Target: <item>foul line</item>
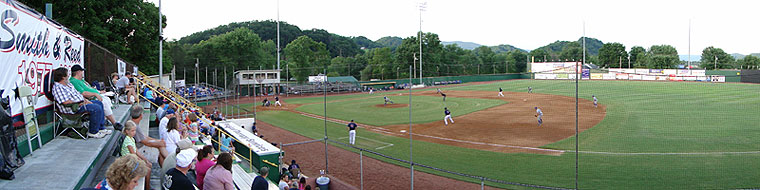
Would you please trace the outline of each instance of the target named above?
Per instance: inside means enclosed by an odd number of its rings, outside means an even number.
[[[608,152],[588,151],[577,151],[580,153],[596,154],[617,155],[708,155],[729,154],[760,154],[760,151],[737,152],[689,152],[679,153],[657,152],[645,153],[641,152],[637,153],[630,153],[612,152]],[[567,150],[565,151],[571,153],[576,152],[573,150]]]
[[[387,145],[375,148],[376,149],[381,149],[386,148],[392,146],[394,146],[394,144],[390,143],[388,143],[376,140],[363,137],[359,136],[356,136],[356,137],[371,141],[377,142],[378,143],[385,144]],[[341,137],[337,139],[346,139],[350,137]]]

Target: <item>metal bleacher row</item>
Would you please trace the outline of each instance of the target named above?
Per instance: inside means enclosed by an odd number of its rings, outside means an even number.
[[[139,72],[135,81],[139,83],[141,86],[145,86],[154,91],[154,97],[162,96],[166,100],[176,105],[178,109],[197,111],[202,117],[200,117],[204,123],[208,123],[212,127],[219,131],[219,135],[224,134],[228,136],[232,136],[214,124],[208,119],[202,116],[206,115],[200,107],[180,95],[174,91],[163,87],[150,80],[143,80],[148,78],[144,73]],[[254,178],[259,175],[254,171],[258,171],[254,166],[253,168],[252,158],[246,157],[241,154],[234,152],[235,159],[241,159],[247,161],[248,169],[252,172],[246,172],[246,170],[238,164],[233,164],[232,171],[234,184],[238,189],[245,190],[250,189]],[[204,145],[213,145],[214,143],[220,147],[225,145],[209,137],[205,137],[202,141]],[[269,190],[276,190],[277,186],[273,182],[269,181]],[[243,144],[248,144],[239,141],[238,139],[233,138],[234,141]],[[280,167],[270,163],[268,163],[275,167]],[[154,105],[153,102],[147,101]],[[271,171],[275,173],[279,171]]]

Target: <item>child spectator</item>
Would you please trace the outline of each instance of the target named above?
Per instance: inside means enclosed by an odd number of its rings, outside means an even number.
[[[152,164],[141,152],[137,151],[136,144],[134,138],[136,134],[136,127],[135,123],[131,122],[127,122],[123,129],[123,133],[126,135],[124,139],[123,143],[121,147],[121,155],[126,156],[132,154],[136,155],[140,159],[145,162],[145,166],[152,169]],[[150,190],[150,186],[149,182],[151,177],[147,174],[145,180],[146,181],[145,185],[145,189]]]

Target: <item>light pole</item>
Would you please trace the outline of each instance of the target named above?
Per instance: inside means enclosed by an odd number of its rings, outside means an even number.
[[[280,71],[280,28],[279,11],[279,0],[277,2],[277,70]]]
[[[420,16],[419,22],[420,22],[419,38],[420,60],[420,84],[424,84],[422,82],[423,73],[422,64],[422,39],[423,35],[422,30],[422,12],[425,10],[426,6],[426,2],[424,2],[419,4]]]
[[[162,21],[161,4],[161,0],[159,0],[159,78],[159,85],[163,84],[162,81],[163,70],[162,55],[162,43],[163,39],[162,34]]]
[[[716,55],[715,57],[714,66],[714,70],[717,70],[717,63],[718,59]]]

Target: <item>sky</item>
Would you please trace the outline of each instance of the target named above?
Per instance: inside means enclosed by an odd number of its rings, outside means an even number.
[[[631,46],[673,45],[681,55],[700,54],[703,49],[710,46],[721,48],[728,53],[760,53],[760,0],[692,1],[660,0],[630,0],[626,1],[600,0],[573,1],[569,0],[532,0],[510,1],[484,0],[328,0],[279,0],[279,19],[302,29],[320,28],[342,36],[364,36],[372,40],[387,36],[409,37],[420,31],[420,3],[425,2],[421,26],[422,31],[436,33],[441,41],[466,41],[490,46],[502,44],[509,44],[529,51],[558,40],[573,41],[584,35],[584,25],[586,36],[596,38],[604,42],[620,42],[630,50]],[[162,13],[167,16],[167,25],[163,35],[170,39],[179,39],[190,34],[234,22],[257,20],[277,20],[278,0],[221,0],[213,1],[191,0],[161,0]],[[146,0],[157,5],[159,0]]]

